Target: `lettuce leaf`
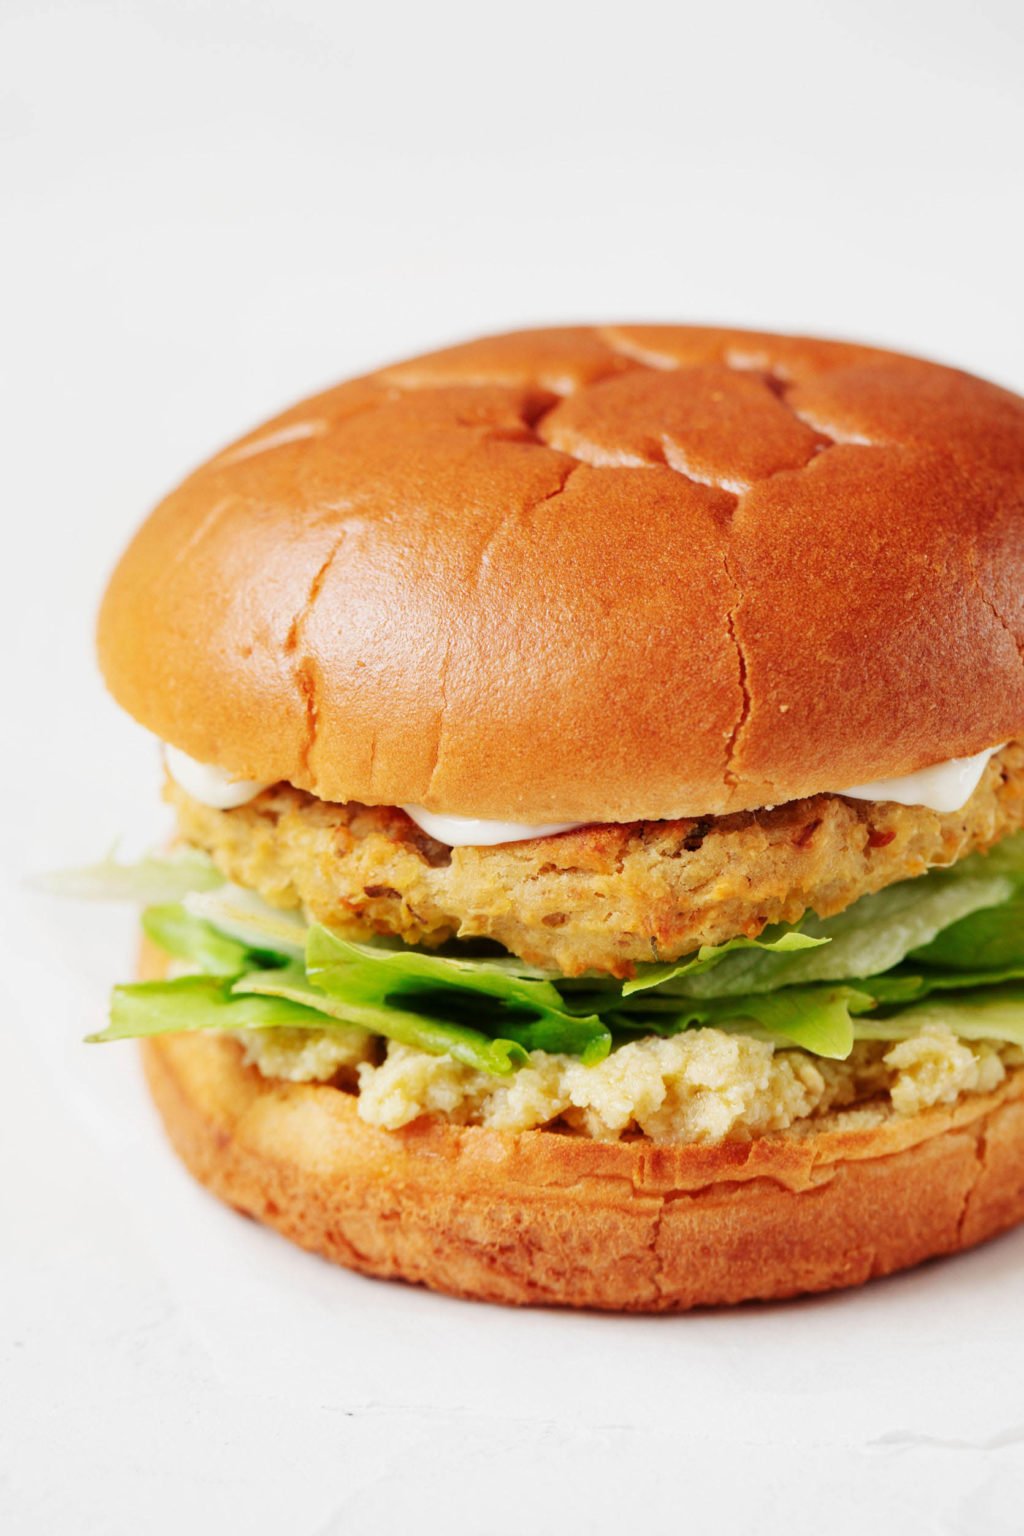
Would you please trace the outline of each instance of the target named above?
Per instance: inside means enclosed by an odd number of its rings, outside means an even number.
[[[290,1000],[256,996],[232,996],[230,980],[208,976],[188,976],[173,980],[122,985],[113,989],[109,1023],[106,1029],[88,1037],[90,1042],[102,1042],[178,1032],[272,1028],[282,1026],[310,1029],[320,1029],[325,1022],[322,1016]]]
[[[143,905],[178,902],[192,892],[208,891],[224,883],[224,878],[208,855],[195,849],[182,847],[165,854],[153,854],[133,864],[120,864],[112,854],[95,865],[37,876],[33,882],[36,887],[52,894],[74,898],[137,902]]]
[[[320,924],[310,926],[306,954],[306,974],[316,988],[343,1003],[394,1006],[396,1001],[408,1003],[415,1011],[437,1015],[454,1024],[465,1018],[492,1023],[497,1032],[527,1049],[580,1054],[589,1063],[603,1058],[611,1047],[611,1031],[598,1015],[571,1013],[553,982],[522,976],[519,964],[507,964],[501,959],[466,960],[412,949],[384,947],[353,941]]]
[[[614,1016],[619,1027],[636,1033],[672,1036],[694,1026],[705,1026],[767,1038],[781,1046],[797,1046],[819,1056],[842,1060],[849,1056],[854,1042],[853,1016],[874,1009],[875,1001],[869,993],[852,987],[834,986],[807,986],[736,998],[676,1000],[673,1012],[659,1012],[646,1017],[624,1014]]]
[[[262,961],[249,948],[223,933],[212,924],[190,913],[181,902],[146,907],[141,916],[141,926],[149,939],[168,954],[179,960],[187,961],[201,972],[216,976],[234,977]]]
[[[943,1025],[964,1040],[992,1040],[1024,1046],[1024,981],[955,993],[943,997],[938,1001],[927,1001],[909,1006],[890,1016],[856,1020],[855,1032],[857,1039],[896,1041],[914,1036],[925,1026]]]
[[[930,943],[911,952],[910,959],[914,962],[956,971],[974,972],[980,969],[1002,969],[1008,967],[1024,966],[1024,896],[1019,895],[998,906],[977,911],[940,932]]]
[[[676,962],[640,966],[637,976],[625,982],[621,990],[626,997],[682,978],[695,977],[720,966],[725,957],[742,950],[758,950],[778,954],[819,947],[831,941],[826,937],[816,937],[796,929],[775,929],[770,937],[762,936],[758,938],[737,937],[718,946],[702,945],[694,955]]]
[[[503,957],[469,960],[403,946],[388,946],[352,940],[333,929],[314,922],[309,928],[305,957],[307,973],[321,982],[346,980],[348,984],[382,994],[395,990],[442,988],[492,997],[504,1003],[516,1003],[539,1012],[563,1013],[565,1001],[550,979],[532,979],[517,961],[506,962]]]
[[[997,907],[985,908],[967,916],[945,928],[929,943],[914,949],[910,959],[930,966],[961,971],[993,970],[1024,964],[1024,836],[1024,832],[1003,840],[985,855],[974,855],[957,866],[957,870],[1003,877],[1013,884],[1012,898]]]
[[[329,1027],[332,1019],[360,1027],[371,1033],[437,1055],[448,1055],[468,1066],[496,1075],[506,1075],[525,1063],[528,1053],[520,1042],[507,1038],[492,1038],[481,1032],[453,1022],[437,1020],[384,1003],[369,1001],[360,1002],[327,996],[309,981],[302,966],[297,964],[278,969],[247,974],[233,984],[233,997],[258,996],[281,999],[319,1011],[318,1027]]]
[[[1024,830],[1003,839],[985,853],[974,853],[947,872],[952,876],[960,872],[972,877],[976,875],[997,875],[1010,879],[1018,891],[1024,891]]]
[[[1013,883],[1005,876],[959,875],[957,869],[924,875],[861,898],[836,916],[823,920],[812,915],[803,922],[800,933],[827,944],[794,952],[759,952],[753,949],[727,954],[719,963],[701,974],[683,971],[677,978],[660,984],[664,992],[695,997],[736,996],[814,982],[856,980],[889,971],[911,953],[932,942],[943,929],[977,911],[1004,903],[1013,895]]]
[[[526,976],[519,961],[506,962],[503,957],[469,959],[399,945],[387,946],[353,940],[333,929],[314,923],[309,930],[305,956],[307,973],[322,984],[354,986],[383,996],[394,991],[441,989],[490,997],[505,1004],[518,1005],[537,1013],[564,1014],[564,1000],[554,983],[542,973]]]
[[[965,971],[912,970],[902,967],[889,974],[865,979],[858,985],[870,993],[878,1004],[885,1006],[904,1006],[928,997],[937,992],[966,990],[994,986],[1024,978],[1024,965],[992,969],[980,969],[971,972]]]
[[[308,927],[302,916],[295,911],[275,908],[255,893],[231,883],[223,883],[217,889],[186,895],[182,903],[188,913],[209,923],[222,933],[251,950],[272,953],[293,960],[304,959]]]
[[[615,1041],[706,1026],[748,1033],[832,1059],[847,1057],[855,1039],[896,1040],[940,1019],[966,1038],[1020,1039],[1024,1029],[1024,833],[1002,842],[988,858],[976,854],[952,868],[894,885],[827,920],[810,916],[800,925],[701,949],[677,963],[646,966],[626,985],[604,976],[566,978],[505,955],[474,954],[469,945],[428,952],[387,937],[367,942],[271,906],[254,893],[224,881],[207,858],[187,851],[125,867],[111,862],[74,877],[94,894],[158,898],[143,914],[144,931],[167,952],[199,969],[201,975],[116,989],[109,1028],[94,1038],[106,1040],[176,1029],[357,1028],[503,1076],[517,1069],[532,1050],[573,1054],[590,1063],[604,1058]]]

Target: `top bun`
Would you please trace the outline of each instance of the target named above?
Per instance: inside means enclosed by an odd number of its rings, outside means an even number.
[[[293,408],[211,460],[156,509],[119,562],[98,623],[101,664],[112,693],[144,725],[191,756],[248,779],[290,782],[325,799],[420,805],[435,811],[527,822],[662,819],[751,808],[914,770],[1021,735],[1024,722],[1024,400],[960,372],[864,346],[702,327],[611,326],[517,332],[447,349],[341,385]]]

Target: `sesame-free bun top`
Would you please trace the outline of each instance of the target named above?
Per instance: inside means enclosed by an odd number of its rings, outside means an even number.
[[[288,781],[325,799],[420,805],[436,811],[525,822],[658,819],[750,808],[911,771],[1018,736],[1024,728],[1024,400],[958,371],[862,346],[702,327],[610,326],[517,332],[451,348],[348,382],[296,406],[209,461],[155,510],[123,556],[105,595],[99,626],[100,663],[113,694],[143,725],[195,758],[251,780]]]

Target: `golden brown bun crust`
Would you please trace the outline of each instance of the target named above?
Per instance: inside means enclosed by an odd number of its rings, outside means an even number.
[[[327,800],[423,805],[436,810],[516,820],[632,821],[729,812],[904,773],[1018,736],[1024,724],[1024,400],[963,373],[864,347],[706,328],[627,326],[525,332],[478,341],[360,378],[299,405],[202,467],[154,512],[122,559],[105,597],[99,629],[101,663],[113,693],[139,721],[196,758],[261,781],[286,780]]]
[[[635,1142],[603,1143],[537,1130],[516,1135],[424,1121],[392,1133],[362,1123],[352,1095],[328,1086],[267,1081],[242,1064],[241,1047],[224,1037],[182,1035],[144,1043],[147,1078],[171,1141],[191,1172],[224,1201],[268,1224],[301,1246],[370,1275],[400,1278],[459,1296],[513,1304],[540,1304],[634,1311],[668,1311],[842,1288],[971,1246],[1024,1219],[1024,1068],[1013,1073],[997,1092],[876,1128],[771,1137],[708,1148]]]

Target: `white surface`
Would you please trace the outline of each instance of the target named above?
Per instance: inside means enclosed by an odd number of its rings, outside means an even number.
[[[139,516],[190,464],[289,398],[379,360],[479,330],[559,317],[698,317],[859,335],[928,352],[1024,386],[1020,311],[1023,13],[1017,4],[927,4],[515,7],[6,2],[0,10],[4,441],[0,621],[5,659],[0,920],[3,1063],[0,1308],[0,1529],[13,1533],[342,1532],[548,1533],[557,1531],[1019,1533],[1024,1456],[1024,1340],[1019,1322],[1024,1233],[960,1260],[829,1300],[664,1321],[521,1314],[459,1304],[335,1272],[217,1206],[192,1185],[164,1148],[140,1089],[133,1051],[78,1043],[102,1018],[106,985],[132,963],[128,913],[61,906],[21,893],[22,871],[87,860],[153,822],[157,753],[105,697],[93,669],[89,630],[104,575]]]

